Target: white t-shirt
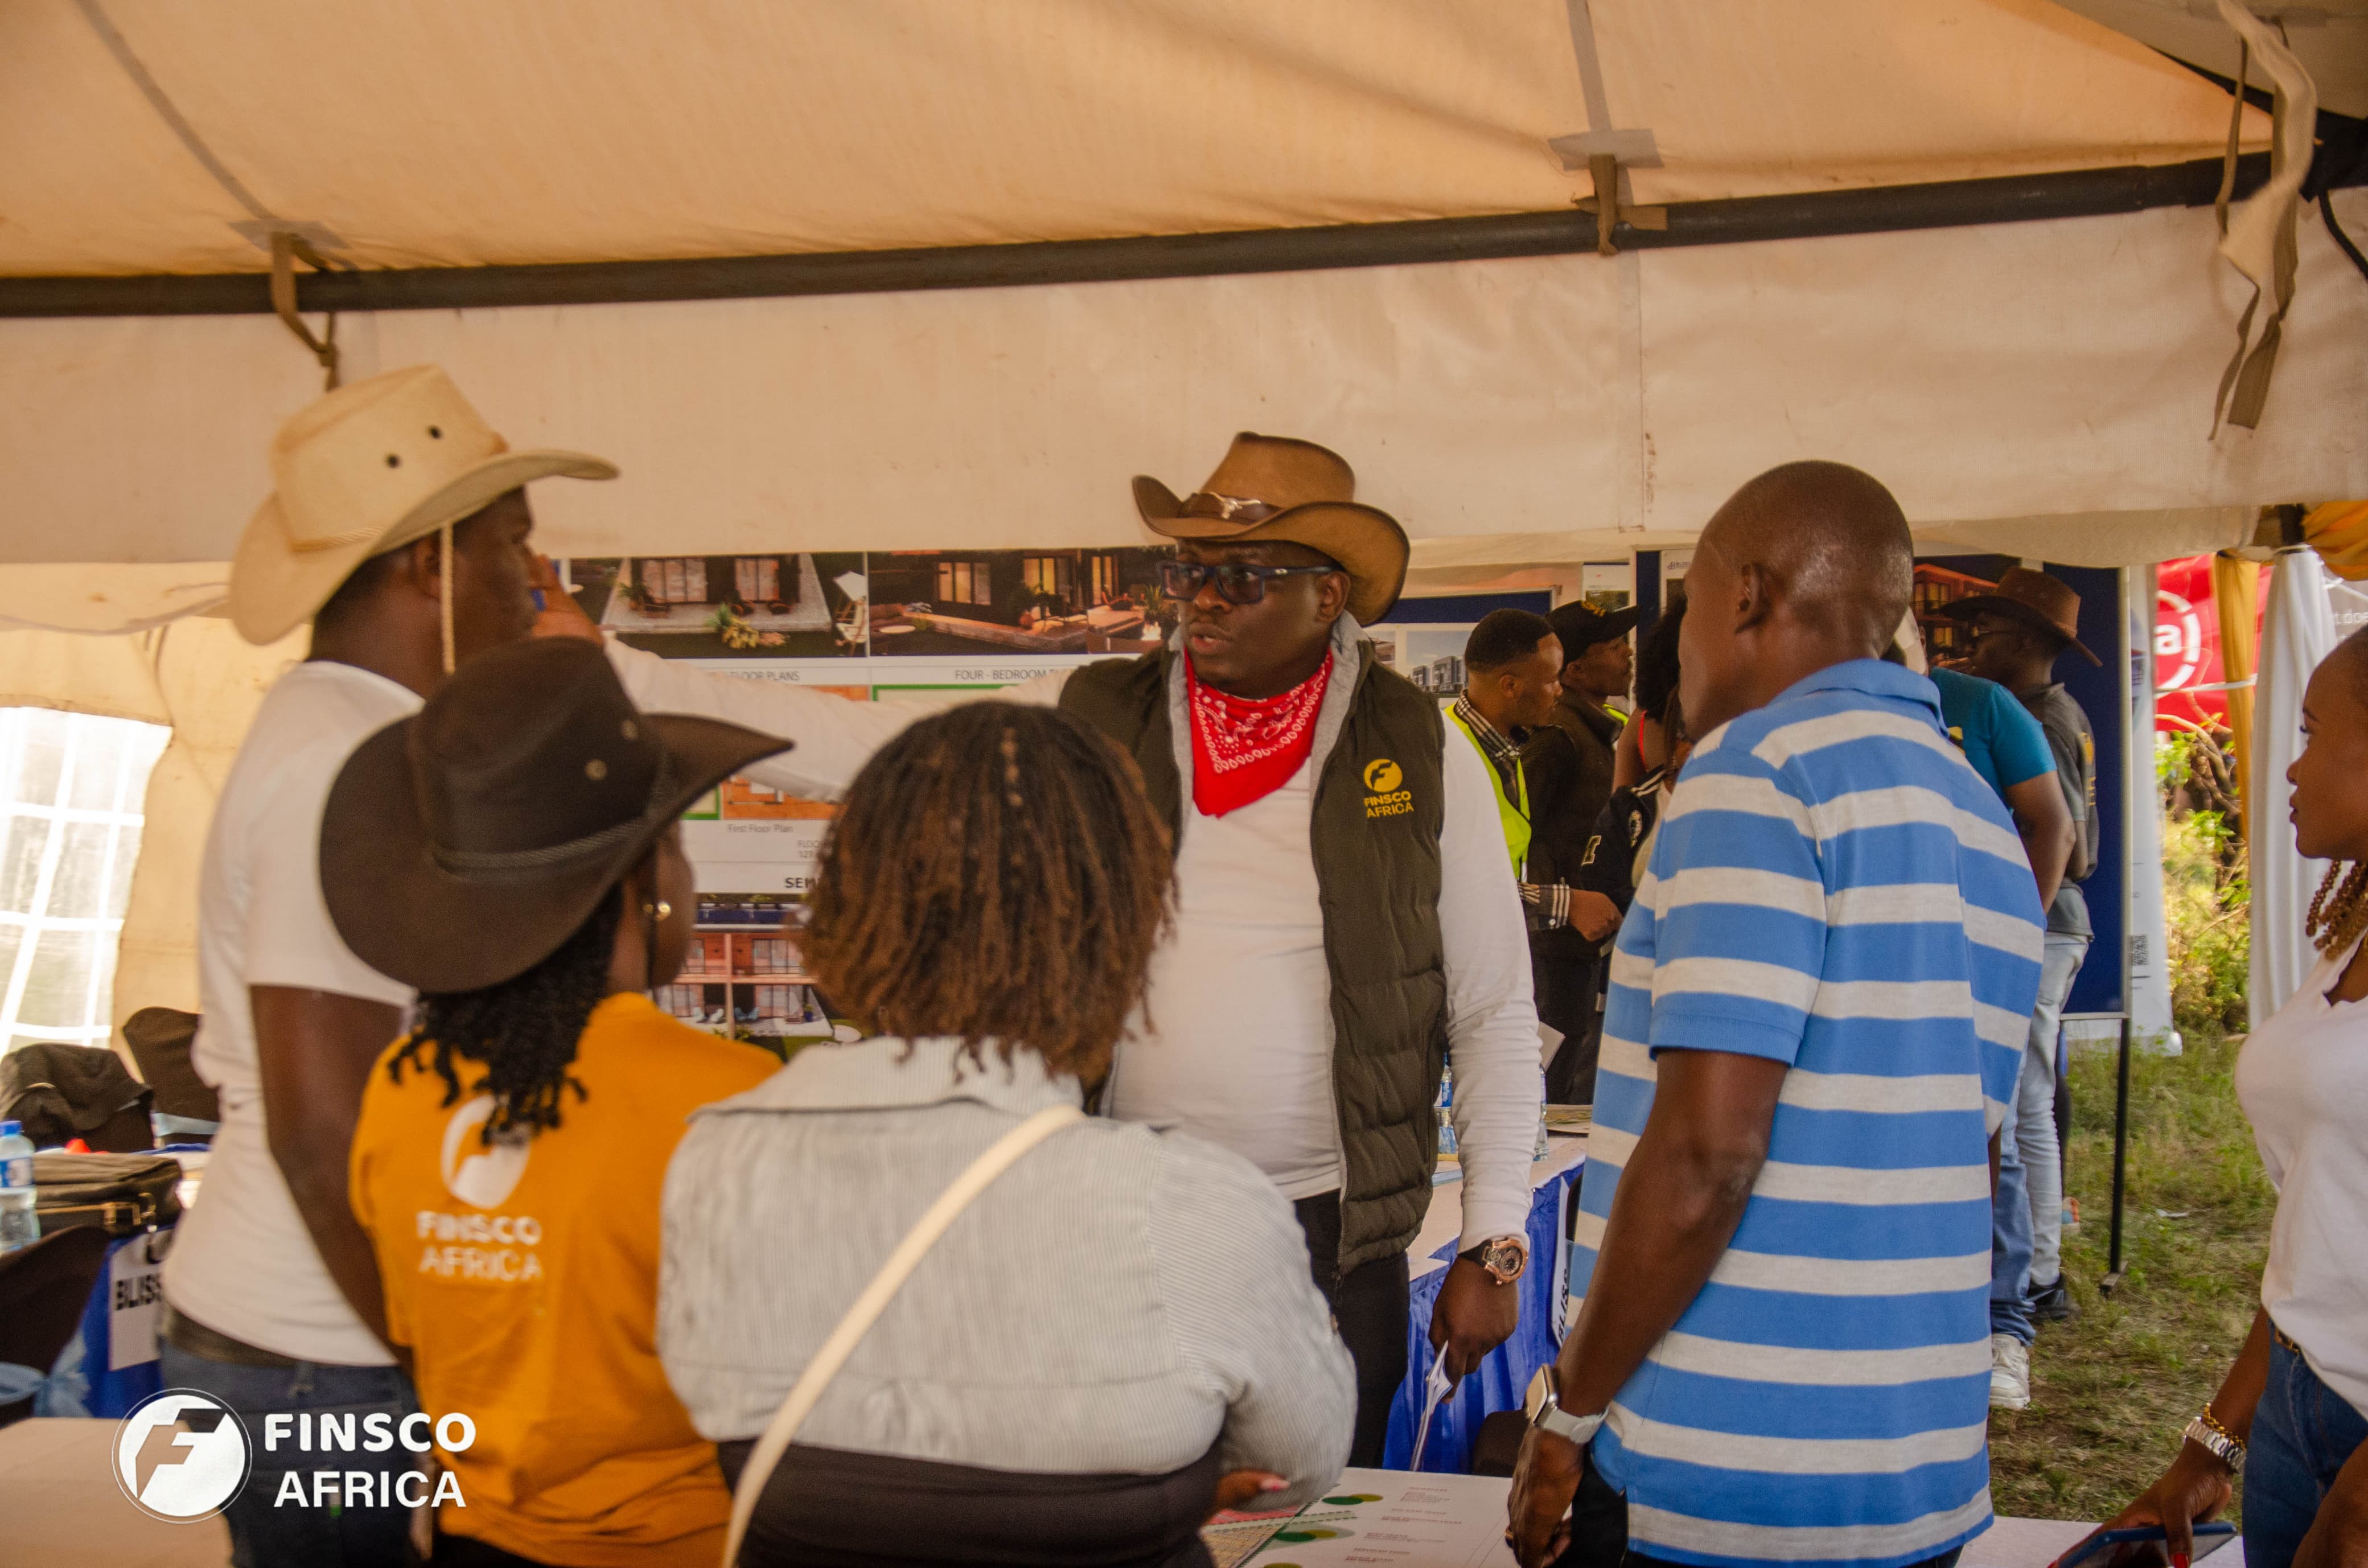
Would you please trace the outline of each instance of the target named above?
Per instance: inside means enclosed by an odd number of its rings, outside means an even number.
[[[325,906],[317,869],[320,826],[327,794],[344,763],[363,739],[420,709],[419,696],[396,682],[348,665],[308,661],[285,675],[264,699],[225,782],[207,841],[199,892],[199,950],[201,1022],[193,1054],[199,1075],[219,1091],[222,1118],[199,1198],[183,1221],[165,1267],[165,1290],[174,1308],[202,1325],[281,1356],[326,1363],[386,1365],[387,1349],[357,1318],[324,1267],[268,1145],[256,1042],[247,988],[265,985],[314,989],[407,1007],[414,993],[362,963],[340,939]]]
[[[2368,1003],[2329,1004],[2326,997],[2356,949],[2348,949],[2317,965],[2299,991],[2246,1041],[2236,1067],[2235,1085],[2267,1171],[2279,1191],[2261,1302],[2278,1327],[2301,1346],[2313,1371],[2354,1408],[2368,1413]]]
[[[1330,990],[1319,889],[1311,851],[1313,760],[1271,794],[1222,816],[1204,816],[1186,803],[1176,866],[1177,916],[1170,939],[1155,949],[1150,965],[1148,1029],[1139,1016],[1119,1047],[1110,1091],[1111,1113],[1121,1119],[1172,1126],[1238,1153],[1265,1172],[1289,1199],[1315,1196],[1341,1186],[1341,1155],[1332,1082]]]

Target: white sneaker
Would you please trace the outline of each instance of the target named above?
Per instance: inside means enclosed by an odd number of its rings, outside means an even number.
[[[2030,1378],[2029,1347],[2011,1335],[1993,1334],[1990,1337],[1992,1366],[1989,1403],[1994,1409],[2022,1410],[2030,1404]]]

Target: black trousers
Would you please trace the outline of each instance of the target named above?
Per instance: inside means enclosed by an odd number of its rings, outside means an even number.
[[[1592,1104],[1600,1048],[1601,1014],[1599,1005],[1603,963],[1596,948],[1567,928],[1531,934],[1534,1002],[1540,1021],[1565,1037],[1547,1070],[1547,1099],[1554,1104]]]
[[[1338,1268],[1341,1224],[1339,1193],[1332,1192],[1295,1201],[1294,1210],[1308,1243],[1312,1278],[1331,1308],[1338,1330],[1355,1364],[1359,1400],[1349,1464],[1371,1469],[1381,1465],[1391,1404],[1407,1373],[1410,1323],[1410,1267],[1406,1253],[1369,1262],[1342,1275]]]
[[[1679,1568],[1677,1564],[1631,1550],[1628,1545],[1627,1509],[1624,1496],[1612,1489],[1589,1462],[1585,1471],[1572,1506],[1570,1543],[1555,1562],[1554,1568]],[[1955,1568],[1962,1547],[1914,1564],[1909,1568]]]

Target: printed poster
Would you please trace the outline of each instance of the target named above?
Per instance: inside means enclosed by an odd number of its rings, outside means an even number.
[[[1156,648],[1174,624],[1156,588],[1163,548],[1129,549],[830,552],[573,559],[558,562],[563,582],[593,621],[630,645],[736,676],[792,682],[848,701],[927,701],[950,691],[998,689],[1057,669]],[[685,813],[685,842],[700,891],[697,935],[677,982],[655,994],[668,1013],[696,1027],[785,1051],[807,1040],[853,1036],[814,988],[802,957],[805,901],[835,808],[734,778]]]

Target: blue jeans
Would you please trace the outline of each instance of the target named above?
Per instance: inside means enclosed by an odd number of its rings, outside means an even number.
[[[398,1368],[300,1363],[292,1369],[258,1368],[200,1358],[168,1342],[160,1346],[165,1386],[188,1388],[211,1395],[238,1413],[254,1446],[255,1465],[247,1485],[223,1513],[232,1534],[233,1568],[400,1568],[416,1561],[409,1543],[409,1510],[399,1506],[347,1508],[338,1503],[310,1506],[312,1471],[369,1467],[373,1471],[410,1469],[415,1457],[399,1446],[390,1454],[305,1453],[283,1439],[275,1452],[265,1451],[267,1415],[387,1413],[395,1422],[419,1409],[410,1381]],[[278,1505],[284,1475],[293,1472],[307,1492],[307,1505]]]
[[[2300,1355],[2272,1342],[2266,1386],[2252,1424],[2244,1473],[2242,1528],[2248,1568],[2287,1568],[2340,1470],[2368,1435],[2368,1418],[2322,1382]]]
[[[1991,1333],[2010,1335],[2028,1346],[2035,1336],[2028,1300],[2034,1276],[2051,1285],[2060,1278],[2059,1238],[2063,1196],[2060,1153],[2053,1116],[2062,1011],[2089,945],[2087,937],[2053,932],[2045,936],[2042,972],[2028,1043],[2000,1133],[1998,1179],[1993,1205],[1993,1273],[1990,1300]]]
[[[2026,1172],[2019,1152],[2018,1130],[2011,1111],[2000,1130],[1998,1183],[1993,1204],[1993,1268],[1990,1293],[1990,1333],[2010,1335],[2028,1346],[2036,1335],[2028,1300],[2033,1248],[2032,1217],[2027,1196]]]
[[[2055,1115],[2064,1007],[2091,941],[2087,937],[2050,931],[2044,938],[2042,980],[2015,1096],[2009,1103],[2017,1126],[2017,1142],[2027,1183],[2032,1243],[2029,1271],[2031,1282],[2044,1289],[2061,1278],[2060,1240],[2064,1201],[2063,1158]]]

